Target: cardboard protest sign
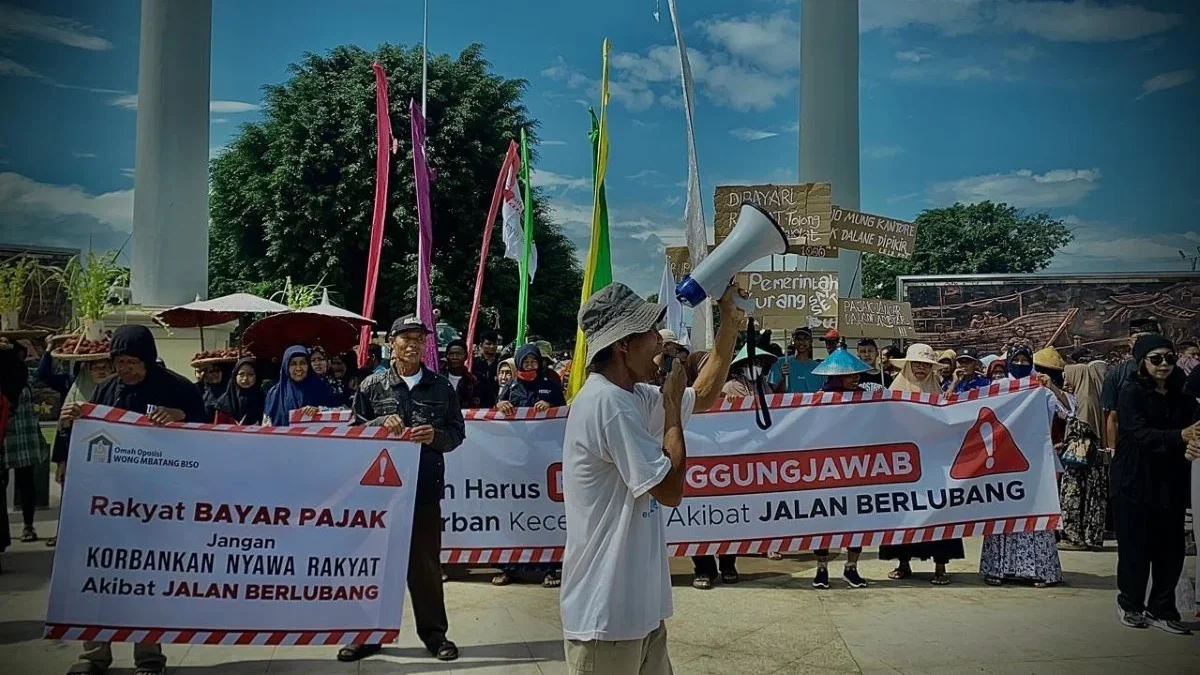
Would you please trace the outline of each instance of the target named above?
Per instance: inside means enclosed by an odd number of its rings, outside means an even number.
[[[735,279],[754,302],[755,307],[753,315],[759,327],[784,330],[790,330],[800,326],[815,328],[833,328],[837,326],[838,308],[838,273],[829,271],[799,271],[765,272],[751,271],[739,273]]]
[[[850,210],[834,206],[832,213],[832,242],[838,247],[868,253],[908,259],[915,249],[916,237],[916,224]]]
[[[838,330],[843,336],[879,338],[912,338],[915,334],[911,303],[869,298],[842,298],[839,302]]]
[[[787,235],[790,246],[829,245],[831,237],[832,210],[830,182],[782,185],[717,186],[714,197],[715,215],[714,221],[715,241],[718,245],[728,235],[736,224],[742,202],[750,202],[769,212]]]

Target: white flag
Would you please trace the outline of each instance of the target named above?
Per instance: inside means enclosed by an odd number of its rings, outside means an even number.
[[[505,252],[504,257],[520,262],[524,245],[523,215],[524,211],[521,187],[517,177],[517,166],[510,164],[507,169],[503,191],[502,218],[503,227],[502,234],[505,245]],[[534,279],[537,267],[537,252],[536,245],[532,245],[530,254],[528,272],[530,282]]]

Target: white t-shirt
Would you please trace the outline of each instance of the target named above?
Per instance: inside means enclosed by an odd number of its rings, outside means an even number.
[[[599,374],[591,374],[572,403],[566,426],[563,455],[563,484],[567,529],[560,600],[564,634],[567,639],[617,641],[642,639],[672,615],[671,581],[666,550],[665,521],[658,502],[648,493],[667,476],[671,464],[662,447],[665,418],[662,393],[655,387],[639,383],[633,392],[620,388]],[[685,426],[694,409],[697,394],[690,388],[685,391],[681,407]]]
[[[424,369],[419,369],[415,374],[410,376],[400,375],[401,379],[406,383],[407,387],[411,390],[423,379]]]
[[[447,373],[447,377],[452,387],[457,390],[458,385],[462,378],[462,376],[457,376]]]

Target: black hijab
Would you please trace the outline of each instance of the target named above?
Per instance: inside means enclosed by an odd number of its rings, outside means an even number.
[[[0,393],[10,402],[12,409],[17,406],[22,392],[28,383],[28,370],[17,349],[3,346],[0,350]]]
[[[238,424],[249,425],[261,425],[264,412],[266,395],[261,386],[261,380],[255,367],[255,360],[249,357],[240,359],[234,366],[225,392],[216,403],[217,410],[233,418]],[[248,365],[255,369],[256,380],[254,385],[248,388],[242,388],[237,383],[237,374],[242,365]]]

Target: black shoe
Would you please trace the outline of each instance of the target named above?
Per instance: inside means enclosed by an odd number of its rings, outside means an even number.
[[[867,581],[861,577],[856,567],[850,567],[848,566],[844,568],[843,577],[847,583],[852,588],[864,588],[869,585]]]
[[[351,644],[344,647],[339,650],[337,654],[337,661],[346,663],[359,661],[360,660],[379,653],[382,649],[381,644],[371,644],[355,645]]]
[[[453,661],[459,659],[459,652],[457,647],[452,641],[444,640],[437,644],[427,646],[428,651],[438,660],[443,661]]]
[[[819,567],[812,582],[812,586],[817,589],[829,589],[829,576],[827,567]]]
[[[1144,621],[1151,627],[1157,628],[1169,634],[1187,636],[1192,635],[1192,632],[1178,620],[1170,619],[1158,619],[1148,612],[1144,614]]]
[[[1148,627],[1146,620],[1142,612],[1132,611],[1126,610],[1118,606],[1117,611],[1118,620],[1124,626],[1136,629],[1144,629]]]

